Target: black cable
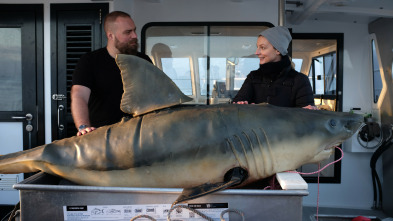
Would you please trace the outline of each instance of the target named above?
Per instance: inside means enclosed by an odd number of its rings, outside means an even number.
[[[376,169],[376,165],[377,161],[382,154],[388,149],[392,146],[392,130],[391,125],[388,125],[381,128],[383,136],[385,134],[384,129],[389,131],[389,136],[384,140],[382,144],[373,154],[370,161],[370,165],[372,174],[373,187],[374,195],[374,201],[373,205],[375,209],[380,209],[382,206],[382,200],[383,195],[382,186]]]
[[[371,208],[376,209],[377,209],[377,189],[375,179],[375,174],[376,174],[374,170],[372,168],[371,171],[372,178],[373,190],[373,207]]]
[[[1,220],[1,221],[5,221],[6,218],[10,216],[9,215],[13,212],[11,210],[9,213],[4,216]]]
[[[14,220],[16,213],[20,208],[20,202],[18,202],[15,206],[8,220],[9,221],[10,221]]]
[[[4,216],[1,220],[1,221],[5,221],[8,216],[8,221],[12,221],[16,214],[15,214],[18,209],[20,209],[20,202],[19,202],[15,205],[14,209]]]
[[[378,189],[376,181],[380,179],[379,178],[376,169],[375,170],[376,165],[375,165],[378,158],[375,154],[376,151],[375,151],[370,160],[370,164],[372,180],[373,190],[373,209],[378,209],[379,205],[378,204],[378,195],[377,191]],[[386,143],[383,138],[384,133],[383,132],[382,128],[380,128],[381,137],[380,141],[382,141],[378,144],[380,148],[382,146]],[[358,138],[359,144],[360,142],[359,137],[360,133],[359,132]],[[367,126],[367,125],[368,124],[364,125]]]
[[[378,159],[386,150],[392,146],[392,144],[389,140],[388,142],[386,142],[377,149],[372,156],[371,160],[371,164],[373,179],[374,181],[372,182],[377,182],[378,186],[379,201],[378,200],[379,204],[376,204],[376,208],[378,209],[381,207],[382,203],[382,198],[383,194],[380,180],[378,174],[376,170],[376,163]],[[378,197],[375,196],[374,199],[378,198]],[[376,192],[376,190],[373,191]],[[375,184],[374,185],[375,187]]]
[[[378,188],[379,200],[378,199],[377,209],[382,209],[382,197],[383,199],[382,186],[378,175],[376,172],[376,180]]]

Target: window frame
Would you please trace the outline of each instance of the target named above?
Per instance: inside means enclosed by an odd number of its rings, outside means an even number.
[[[315,96],[323,96],[323,98],[328,99],[333,99],[337,96],[335,95],[325,94],[326,92],[326,74],[325,69],[326,71],[326,66],[325,57],[330,55],[337,54],[336,52],[327,52],[329,53],[325,53],[318,56],[312,57],[312,63],[311,61],[310,71],[312,70],[313,72],[313,74],[315,74],[315,68],[314,61],[319,59],[316,58],[322,58],[323,60],[323,81],[323,94],[317,93],[316,92],[316,77],[315,75],[312,76],[312,80],[313,92]],[[335,55],[336,57],[337,59],[337,55]],[[310,74],[310,72],[308,73]]]

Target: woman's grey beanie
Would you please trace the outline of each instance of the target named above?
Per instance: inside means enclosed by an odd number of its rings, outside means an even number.
[[[260,35],[264,36],[281,54],[281,55],[285,56],[288,52],[287,50],[290,42],[292,38],[289,31],[286,27],[280,26],[275,27],[269,28],[261,32]]]

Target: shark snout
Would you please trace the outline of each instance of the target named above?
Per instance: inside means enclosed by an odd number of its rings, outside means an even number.
[[[360,115],[356,114],[350,119],[348,119],[345,125],[345,127],[348,131],[349,132],[353,134],[353,133],[357,133],[356,132],[364,122],[363,121],[363,117]]]

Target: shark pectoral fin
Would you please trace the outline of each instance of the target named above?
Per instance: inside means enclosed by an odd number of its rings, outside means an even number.
[[[181,104],[192,100],[192,98],[186,96],[168,76],[158,68],[146,60],[133,55],[118,54],[116,57],[116,62],[121,72],[123,84],[123,94],[120,107],[123,112],[137,116],[157,110]]]
[[[225,174],[224,178],[224,182],[217,183],[213,184],[208,184],[208,183],[198,186],[190,188],[184,188],[181,194],[177,199],[172,205],[173,205],[186,201],[198,198],[206,195],[212,193],[234,186],[241,184],[248,176],[248,175],[247,171],[242,168],[238,167],[237,167],[230,170]]]

